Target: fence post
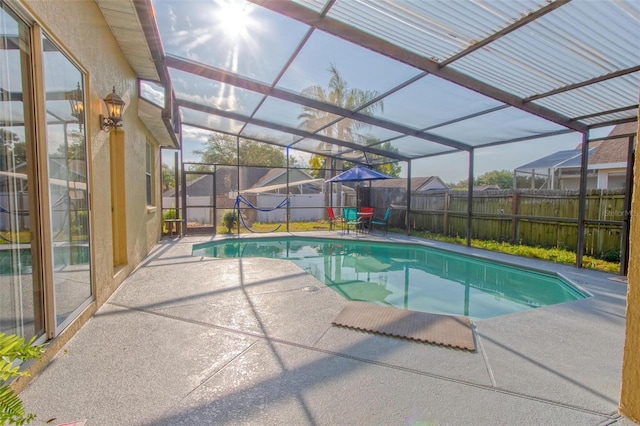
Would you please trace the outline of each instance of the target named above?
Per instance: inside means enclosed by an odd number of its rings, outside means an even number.
[[[519,201],[519,194],[517,191],[513,191],[512,198],[512,212],[511,239],[514,244],[517,240],[518,230],[518,223]]]
[[[626,181],[623,210],[624,209],[623,223],[621,234],[620,265],[620,275],[627,275],[628,270],[629,252],[629,241],[631,202],[631,195],[633,184],[634,173],[633,168],[635,160],[634,136],[630,136],[628,140],[627,162],[626,175]]]
[[[444,194],[444,207],[443,228],[443,234],[445,235],[449,235],[449,216],[450,194],[449,190],[447,190]]]

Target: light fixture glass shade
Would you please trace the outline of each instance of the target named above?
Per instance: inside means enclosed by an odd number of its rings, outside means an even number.
[[[113,92],[108,95],[103,99],[107,107],[108,113],[108,117],[115,121],[122,119],[123,108],[125,103],[120,96],[116,94],[114,85]]]
[[[71,110],[71,114],[78,122],[81,127],[84,122],[84,113],[83,92],[80,86],[80,84],[78,81],[77,88],[71,91],[66,94],[67,99],[69,102]]]
[[[112,92],[104,98],[105,105],[107,106],[108,116],[106,117],[100,116],[100,119],[102,130],[109,131],[122,126],[122,116],[125,103],[120,96],[116,94],[114,85]]]

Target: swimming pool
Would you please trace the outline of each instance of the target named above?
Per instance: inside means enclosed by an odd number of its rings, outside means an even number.
[[[248,238],[202,243],[193,246],[193,255],[222,258],[256,257],[288,259],[349,300],[359,300],[411,310],[450,315],[466,316],[475,319],[484,319],[520,311],[581,299],[588,296],[558,276],[493,262],[420,245],[303,237],[281,237],[277,238]]]

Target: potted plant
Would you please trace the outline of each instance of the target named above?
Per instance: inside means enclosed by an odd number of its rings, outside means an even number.
[[[171,220],[177,219],[176,218],[176,210],[172,208],[167,210],[163,213],[163,218],[166,231],[167,234],[173,234],[174,229],[174,224]]]
[[[225,211],[222,217],[222,224],[227,227],[227,233],[231,233],[233,228],[237,225],[237,218],[234,210],[228,210],[226,211]]]
[[[9,381],[20,376],[28,376],[27,371],[20,371],[20,364],[32,359],[39,359],[44,351],[44,345],[34,345],[35,336],[26,342],[24,338],[13,334],[8,336],[4,333],[0,333],[0,425],[9,424],[22,425],[31,422],[35,417],[35,415],[26,413],[21,400],[15,392],[9,388]]]

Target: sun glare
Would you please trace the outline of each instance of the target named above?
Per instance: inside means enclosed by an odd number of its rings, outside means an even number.
[[[231,0],[227,0],[220,3],[220,9],[217,13],[217,18],[219,22],[220,28],[225,35],[226,36],[231,39],[237,38],[245,35],[246,34],[250,19],[248,12],[246,1]]]

